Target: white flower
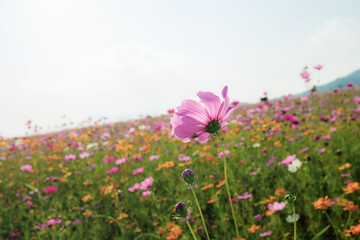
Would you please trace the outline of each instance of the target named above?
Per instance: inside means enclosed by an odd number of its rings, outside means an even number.
[[[286,218],[286,221],[290,223],[293,223],[293,219],[294,217],[292,213],[290,216],[289,214]],[[297,222],[298,221],[300,217],[299,214],[295,214],[295,218]]]
[[[253,143],[253,148],[255,148],[260,147],[260,144],[259,143],[255,143],[254,145]]]
[[[289,171],[294,173],[295,172],[299,169],[302,163],[299,159],[296,159],[288,165],[288,169]]]

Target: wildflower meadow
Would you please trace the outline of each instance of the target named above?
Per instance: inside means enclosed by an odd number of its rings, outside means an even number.
[[[281,99],[268,101],[266,97],[258,104],[239,104],[235,96],[228,96],[229,85],[215,93],[194,90],[194,97],[180,102],[178,106],[162,116],[102,125],[101,122],[93,126],[19,138],[0,139],[0,239],[167,239],[221,239],[226,240],[275,239],[315,239],[360,239],[360,216],[359,211],[360,185],[360,88],[349,83],[345,88],[321,94],[314,91],[303,97],[286,96]],[[310,75],[304,70],[301,77],[308,79]]]

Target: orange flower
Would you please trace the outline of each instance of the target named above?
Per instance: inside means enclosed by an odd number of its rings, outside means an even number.
[[[286,191],[285,188],[278,188],[276,191],[276,195],[279,196],[280,196],[284,194],[285,194]]]
[[[92,196],[88,194],[89,195],[84,195],[86,196],[82,197],[82,201],[85,202],[92,200]]]
[[[270,216],[272,215],[277,211],[268,210],[267,210],[265,214],[266,216]]]
[[[343,188],[343,192],[344,190],[346,194],[349,194],[355,191],[360,190],[360,187],[358,182],[352,182],[348,184],[347,183],[346,188]]]
[[[189,165],[193,162],[192,161],[188,161],[188,162],[179,163],[178,166],[181,167],[188,165]]]
[[[169,230],[169,231],[166,237],[167,240],[171,240],[179,238],[182,234],[182,229],[174,223],[170,222],[169,222],[167,226],[167,227]]]
[[[214,186],[214,184],[212,183],[210,184],[204,184],[206,185],[202,188],[200,189],[203,191]]]
[[[159,228],[159,229],[157,233],[159,235],[160,235],[164,233],[165,233],[166,230],[164,228],[160,227]]]
[[[353,235],[359,235],[360,233],[360,224],[359,224],[355,226],[351,226],[350,229]]]
[[[275,201],[276,197],[274,196],[270,196],[270,198],[268,199],[264,198],[264,200],[260,202],[260,204],[264,204],[273,203]]]
[[[175,165],[173,161],[168,161],[162,164],[159,164],[158,168],[155,169],[155,171],[158,171],[162,169],[163,168],[167,168],[174,167]]]
[[[249,228],[248,229],[249,234],[250,233],[254,233],[258,230],[261,229],[261,225],[254,225],[254,224]]]
[[[211,199],[206,202],[209,204],[213,203],[218,199],[214,199],[212,195],[211,198]]]
[[[225,184],[226,182],[226,180],[222,180],[224,181],[220,181],[216,186],[218,188],[219,188]]]
[[[280,141],[276,141],[275,143],[274,141],[274,146],[277,147],[281,147],[282,145]]]
[[[351,167],[351,164],[350,163],[346,163],[344,164],[338,168],[341,172],[343,170]]]
[[[317,201],[313,202],[313,205],[315,209],[323,209],[329,206],[332,206],[333,204],[330,198],[329,200],[327,195],[326,197],[325,195],[325,198],[319,198]]]

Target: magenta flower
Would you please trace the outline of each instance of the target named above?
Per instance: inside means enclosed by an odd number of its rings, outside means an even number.
[[[65,155],[64,159],[65,157],[65,160],[75,160],[76,159],[76,155],[74,154],[67,154],[69,155]]]
[[[49,187],[45,187],[44,192],[48,194],[53,193],[59,192],[58,191],[58,187],[54,186],[47,186]]]
[[[49,226],[56,225],[61,223],[62,219],[51,219],[47,221],[47,225]]]
[[[138,168],[134,170],[132,174],[133,176],[140,173],[144,172],[144,168]]]
[[[359,104],[360,102],[360,97],[359,96],[355,96],[352,101],[357,104]]]
[[[200,91],[197,94],[204,106],[197,102],[189,99],[182,101],[182,104],[177,108],[178,112],[172,117],[170,122],[172,126],[172,133],[183,142],[190,142],[193,138],[202,143],[206,143],[212,133],[217,133],[222,128],[228,124],[228,119],[235,109],[229,106],[230,99],[227,95],[228,87],[225,86],[222,91],[223,101],[213,93]]]
[[[319,70],[321,70],[323,67],[323,65],[322,65],[318,64],[320,65],[314,66],[314,69]]]
[[[250,194],[247,192],[245,192],[245,193],[237,197],[239,199],[247,199],[253,196],[254,195],[250,193]]]
[[[294,153],[293,155],[289,155],[287,158],[282,161],[277,164],[279,165],[287,165],[294,161],[296,159],[296,155]]]
[[[139,189],[141,185],[139,183],[135,183],[133,186],[128,188],[128,191],[133,192],[138,189]]]
[[[268,204],[267,208],[272,211],[279,211],[285,208],[286,204],[285,202],[274,202],[273,204],[269,203],[271,204]]]
[[[143,198],[144,197],[149,195],[153,192],[149,191],[144,191],[142,194]]]
[[[118,168],[116,167],[114,167],[112,168],[105,173],[110,174],[112,174],[117,172],[118,170]]]
[[[25,171],[30,172],[32,170],[32,166],[28,164],[24,165],[22,165],[20,169],[21,171]]]
[[[150,178],[147,178],[143,181],[141,182],[139,188],[142,190],[146,190],[151,186],[152,186],[154,179],[152,177],[148,177]]]
[[[304,79],[305,79],[309,78],[310,74],[306,71],[304,71],[300,73],[300,76]]]
[[[321,153],[325,152],[326,149],[324,148],[319,149],[318,151],[316,152]]]
[[[354,86],[355,85],[351,82],[347,84],[347,88],[348,86],[350,88]]]
[[[168,113],[174,113],[175,111],[175,109],[168,109]]]
[[[115,162],[116,165],[120,165],[125,163],[126,162],[130,161],[128,158],[124,157],[119,159]]]
[[[259,236],[262,237],[268,236],[272,234],[272,233],[271,229],[270,231],[260,233]]]
[[[219,152],[218,154],[218,158],[222,158],[223,156],[223,152]],[[231,153],[230,152],[229,150],[225,150],[225,154],[226,156]]]

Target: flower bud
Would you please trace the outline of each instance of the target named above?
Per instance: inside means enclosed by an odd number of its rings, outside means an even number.
[[[182,172],[182,176],[184,180],[187,183],[185,184],[192,185],[194,183],[197,177],[195,175],[194,171],[190,169],[186,169]]]
[[[294,194],[287,194],[284,198],[284,199],[287,204],[291,204],[295,202],[296,200],[297,195],[296,194],[292,195]]]
[[[178,202],[175,206],[175,213],[181,217],[186,218],[188,211],[187,213],[186,204],[183,202]]]

